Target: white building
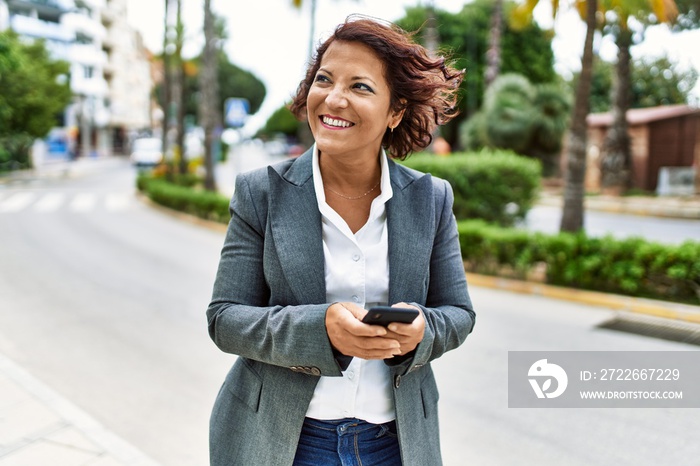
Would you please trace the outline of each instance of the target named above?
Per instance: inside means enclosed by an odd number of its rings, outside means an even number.
[[[111,140],[113,151],[126,153],[129,139],[138,131],[149,130],[154,127],[151,117],[153,80],[152,79],[150,55],[143,43],[141,35],[126,22],[126,0],[105,0],[105,5],[101,13],[102,24],[106,27],[106,35],[102,42],[102,48],[107,54],[107,63],[103,70],[108,86],[108,98],[110,113],[109,127],[111,128]]]
[[[74,97],[73,102],[65,111],[64,120],[53,136],[66,138],[71,155],[95,156],[112,154],[114,148],[121,151],[125,134],[150,126],[149,121],[151,83],[148,59],[137,33],[125,24],[125,0],[0,0],[0,28],[9,27],[25,38],[44,39],[53,57],[70,62],[70,84]]]

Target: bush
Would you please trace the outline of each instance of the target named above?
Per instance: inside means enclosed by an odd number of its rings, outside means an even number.
[[[149,197],[152,201],[169,208],[187,213],[203,219],[226,223],[230,220],[229,208],[229,199],[217,193],[193,188],[191,183],[192,179],[188,175],[180,178],[186,185],[179,185],[171,182],[164,178],[155,178],[146,174],[141,174],[137,179],[137,188]]]
[[[700,242],[689,241],[677,246],[649,242],[641,238],[615,239],[611,237],[591,238],[582,233],[563,233],[548,235],[516,229],[501,228],[481,221],[464,221],[459,223],[460,241],[466,269],[472,272],[522,279],[531,279],[539,273],[541,281],[555,285],[696,304],[700,304]]]
[[[540,164],[534,160],[519,156],[509,151],[495,150],[485,150],[478,153],[457,154],[447,157],[442,157],[420,154],[409,158],[403,163],[407,166],[447,180],[452,186],[455,196],[454,213],[458,219],[481,219],[507,226],[525,218],[526,214],[536,201],[541,178]]]

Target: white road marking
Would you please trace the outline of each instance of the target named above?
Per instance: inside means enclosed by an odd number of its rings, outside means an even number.
[[[13,212],[17,212],[22,210],[30,204],[35,198],[35,194],[30,192],[21,192],[13,195],[1,202],[0,203],[0,212],[6,213]]]
[[[76,212],[88,212],[92,210],[95,206],[97,202],[97,195],[93,193],[79,193],[75,195],[75,196],[69,206],[70,210]]]
[[[64,202],[65,194],[58,192],[54,192],[52,193],[47,193],[36,202],[33,207],[35,211],[40,212],[52,212],[57,210]]]

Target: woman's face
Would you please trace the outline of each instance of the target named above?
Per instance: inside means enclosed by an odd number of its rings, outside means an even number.
[[[384,64],[370,48],[361,43],[337,41],[331,44],[322,58],[319,70],[315,77],[307,98],[307,108],[308,120],[318,148],[324,154],[376,158],[387,127],[395,127],[401,119],[390,110],[390,100],[391,92],[384,75]]]

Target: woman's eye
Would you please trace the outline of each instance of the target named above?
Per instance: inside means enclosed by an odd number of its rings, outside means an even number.
[[[315,81],[316,82],[321,83],[328,82],[330,81],[328,77],[324,75],[320,74],[316,76]]]
[[[371,92],[373,93],[373,89],[365,84],[363,83],[356,83],[353,87],[360,90]]]

